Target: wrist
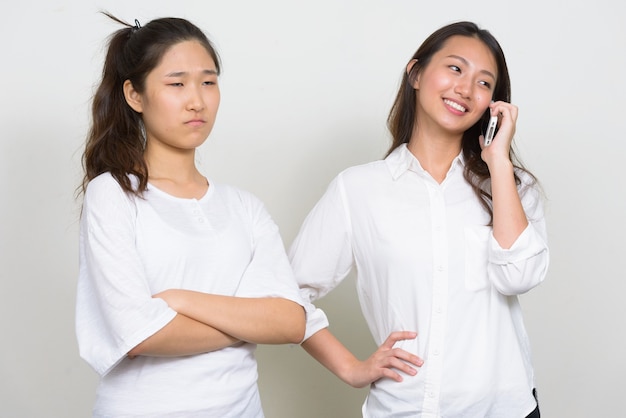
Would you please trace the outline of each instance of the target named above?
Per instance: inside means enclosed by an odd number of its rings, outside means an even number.
[[[500,173],[509,172],[513,173],[513,164],[511,160],[507,158],[495,158],[486,162],[489,170],[490,174],[492,174],[496,172]]]
[[[362,378],[359,375],[359,367],[361,363],[357,358],[353,358],[348,361],[341,362],[342,368],[338,375],[342,381],[355,388],[360,388],[365,386],[370,382],[363,382]]]

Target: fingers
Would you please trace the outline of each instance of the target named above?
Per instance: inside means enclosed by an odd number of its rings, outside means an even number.
[[[499,101],[490,104],[491,115],[495,116],[498,115],[500,120],[499,121],[499,126],[506,123],[506,124],[510,123],[514,130],[518,115],[519,107],[507,102]]]
[[[392,350],[394,357],[399,359],[403,361],[402,365],[407,363],[412,364],[420,368],[423,364],[423,359],[414,354],[398,348]]]
[[[392,332],[381,346],[385,348],[391,349],[396,342],[398,341],[412,339],[416,338],[417,333],[412,331],[396,331]]]
[[[397,331],[391,333],[388,337],[368,359],[364,361],[358,361],[352,366],[345,381],[355,387],[363,387],[382,378],[387,378],[399,382],[403,381],[403,375],[414,376],[418,373],[418,369],[423,365],[423,360],[418,356],[400,348],[393,347],[398,341],[415,339],[418,333],[411,331]]]
[[[484,146],[484,138],[479,137],[479,144],[481,148],[481,155],[484,161],[489,165],[490,162],[501,159],[508,159],[509,152],[511,144],[516,128],[516,124],[518,113],[518,107],[508,102],[498,101],[489,105],[491,115],[498,115],[499,120],[496,134],[490,146],[488,147]]]
[[[489,106],[491,110],[491,115],[496,116],[494,115],[502,114],[506,112],[510,113],[513,117],[517,118],[518,108],[516,105],[507,102],[501,101],[495,101],[497,102],[492,102]]]
[[[399,382],[403,380],[402,376],[397,372],[402,372],[408,375],[413,376],[417,374],[417,369],[423,365],[423,360],[416,355],[400,348],[392,348],[397,341],[413,339],[417,337],[417,333],[412,331],[397,331],[391,333],[385,341],[374,354],[372,359],[379,369],[382,377],[386,377]]]
[[[393,348],[396,342],[404,340],[414,339],[417,337],[417,333],[412,331],[396,331],[391,333],[376,352],[386,352],[388,356],[400,359],[420,367],[422,366],[423,360],[417,356],[402,349],[398,348]]]
[[[414,376],[418,373],[418,369],[423,365],[423,360],[417,356],[400,349],[394,349],[392,350],[376,352],[372,359],[371,359],[378,371],[378,378],[386,377],[398,382],[402,381],[403,377],[399,372],[403,373],[410,376]]]

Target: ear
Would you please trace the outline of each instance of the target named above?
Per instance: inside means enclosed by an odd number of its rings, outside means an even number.
[[[414,75],[414,77],[412,80],[410,75],[412,70],[414,66],[418,61],[417,59],[412,59],[407,65],[406,70],[407,74],[409,77],[409,84],[416,90],[420,89],[419,88],[419,73]]]
[[[123,88],[125,99],[128,105],[134,110],[139,113],[142,113],[143,109],[143,106],[141,94],[135,90],[129,79],[124,82]]]

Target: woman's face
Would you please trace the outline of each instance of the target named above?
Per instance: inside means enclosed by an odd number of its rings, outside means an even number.
[[[417,109],[417,125],[420,129],[435,129],[435,132],[445,132],[459,137],[480,119],[491,102],[498,74],[496,61],[488,47],[479,39],[463,36],[453,36],[448,39],[440,50],[434,54],[426,67],[421,69],[413,85],[416,91]]]
[[[216,66],[213,60],[202,44],[196,41],[184,41],[170,47],[163,56],[158,66],[151,71],[146,78],[144,92],[140,94],[133,90],[127,96],[127,101],[137,112],[141,113],[146,131],[147,147],[155,146],[169,148],[175,150],[193,150],[204,142],[213,128],[220,100],[220,94]]]

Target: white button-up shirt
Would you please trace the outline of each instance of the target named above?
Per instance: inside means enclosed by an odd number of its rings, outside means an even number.
[[[549,259],[543,210],[539,192],[535,187],[525,187],[529,178],[520,172],[523,182],[520,192],[529,224],[509,250],[501,248],[493,236],[489,216],[463,176],[464,161],[461,155],[455,159],[444,181],[439,185],[403,144],[384,160],[350,168],[338,175],[305,221],[290,250],[291,261],[304,298],[311,302],[326,295],[355,267],[357,272],[357,291],[364,316],[377,344],[381,345],[392,331],[406,330],[419,332],[416,339],[399,342],[395,345],[424,358],[424,365],[416,376],[405,376],[402,383],[383,378],[372,385],[362,410],[365,417],[524,417],[537,406],[531,393],[535,386],[529,345],[517,296],[535,287],[545,278]],[[308,314],[306,339],[329,324],[325,314],[318,309]]]

